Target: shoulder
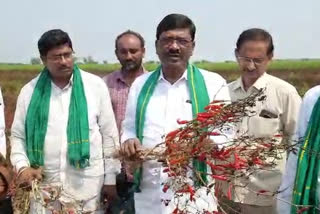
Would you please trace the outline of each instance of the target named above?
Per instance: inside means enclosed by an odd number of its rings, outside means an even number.
[[[84,71],[80,69],[80,71],[83,83],[85,84],[83,85],[88,85],[92,87],[105,87],[105,84],[102,78],[94,74]]]
[[[145,73],[136,78],[133,83],[130,89],[130,92],[134,87],[134,89],[138,88],[142,88],[144,84],[154,71],[146,73]]]
[[[285,94],[296,93],[297,93],[297,91],[295,87],[289,83],[277,77],[267,74],[266,74],[267,76],[266,77],[269,85],[270,85],[276,89],[277,90]]]
[[[313,106],[316,102],[320,96],[320,85],[316,86],[308,90],[305,94],[303,98],[303,101],[304,105],[308,105],[309,107],[309,105]]]
[[[117,71],[114,71],[110,73],[109,73],[102,77],[103,81],[109,86],[114,80],[115,82],[115,77],[116,79],[119,75],[120,74],[120,70],[115,70]]]
[[[229,89],[233,90],[237,87],[239,86],[241,79],[241,77],[237,78],[236,80],[234,80],[227,84]]]
[[[217,73],[202,69],[199,69],[199,70],[203,76],[205,80],[205,81],[214,82],[221,83],[225,84],[226,82],[226,81],[221,75],[217,74]]]
[[[32,93],[36,85],[38,80],[41,73],[39,73],[36,77],[31,80],[21,88],[20,92],[20,96],[22,94],[29,93],[31,92]]]

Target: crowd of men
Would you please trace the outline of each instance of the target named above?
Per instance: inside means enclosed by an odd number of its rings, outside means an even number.
[[[181,14],[169,14],[157,25],[155,47],[161,64],[152,72],[147,72],[142,64],[145,53],[145,41],[139,33],[129,30],[122,33],[115,40],[115,54],[121,65],[121,69],[101,78],[80,69],[74,62],[72,41],[66,32],[56,29],[45,32],[38,41],[38,48],[44,67],[40,74],[22,88],[18,97],[10,138],[11,154],[7,155],[13,167],[0,166],[0,213],[12,213],[10,197],[7,196],[13,170],[16,174],[16,182],[25,187],[30,186],[35,179],[45,184],[62,186],[61,194],[65,201],[79,200],[83,202],[83,213],[121,213],[125,214],[172,213],[177,205],[171,191],[163,193],[163,183],[168,179],[160,162],[150,160],[137,165],[134,170],[125,163],[121,163],[114,154],[118,151],[130,158],[143,148],[152,148],[161,142],[165,134],[180,127],[176,119],[191,120],[213,100],[234,101],[245,98],[264,88],[266,99],[253,107],[256,114],[243,118],[235,127],[234,136],[245,134],[256,137],[271,137],[275,135],[284,136],[276,143],[289,145],[300,141],[295,152],[284,153],[282,158],[278,159],[275,167],[255,172],[248,177],[233,180],[234,190],[231,197],[227,197],[228,185],[222,183],[223,195],[216,200],[212,194],[200,190],[197,205],[199,210],[220,211],[228,213],[298,213],[303,205],[306,213],[317,213],[319,204],[318,172],[319,166],[317,156],[306,152],[306,148],[320,151],[318,123],[320,87],[316,86],[307,92],[301,104],[301,99],[295,87],[284,81],[267,73],[268,66],[273,57],[274,47],[271,35],[263,29],[254,28],[243,31],[238,38],[234,52],[239,68],[239,78],[229,84],[218,74],[198,68],[189,61],[194,51],[196,28],[191,19]],[[6,158],[6,142],[2,96],[0,92],[0,153]],[[35,213],[42,205],[31,199],[30,213]],[[213,144],[225,140],[217,137],[211,139]],[[255,194],[260,190],[276,194]],[[107,209],[101,209],[101,202],[107,202]],[[62,209],[62,203],[55,203],[56,209]],[[169,204],[162,203],[168,199]]]

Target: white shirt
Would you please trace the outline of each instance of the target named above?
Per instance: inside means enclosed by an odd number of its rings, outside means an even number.
[[[231,100],[234,101],[245,98],[261,89],[264,89],[265,100],[262,103],[257,101],[255,106],[249,109],[252,110],[257,114],[242,118],[241,122],[239,122],[237,136],[247,135],[257,137],[271,137],[277,134],[285,136],[282,140],[280,137],[274,144],[284,143],[283,144],[291,143],[292,136],[294,135],[296,125],[298,120],[298,116],[301,102],[301,99],[296,89],[288,83],[274,76],[264,73],[248,90],[244,90],[243,82],[241,77],[229,84]],[[275,162],[276,166],[252,173],[248,178],[243,178],[235,179],[233,184],[240,186],[235,188],[234,201],[259,206],[271,206],[275,204],[273,195],[258,195],[255,193],[261,190],[265,190],[272,193],[277,191],[280,185],[282,175],[285,168],[286,158],[286,152],[280,155],[281,159],[275,161],[271,158],[267,161],[273,161]],[[273,114],[274,118],[270,118],[266,117],[261,114],[264,111]],[[227,184],[224,189],[226,193],[229,185]]]
[[[61,185],[66,193],[79,200],[88,200],[94,197],[99,198],[103,183],[111,185],[115,184],[115,178],[120,169],[120,162],[112,158],[113,153],[118,146],[118,133],[108,90],[102,79],[92,74],[82,71],[81,74],[88,106],[89,133],[90,147],[90,166],[83,169],[76,169],[68,163],[67,152],[67,126],[69,111],[69,105],[73,82],[71,80],[65,88],[61,89],[52,82],[48,122],[48,126],[44,146],[44,183],[49,183]],[[30,164],[26,153],[25,134],[25,118],[38,76],[23,87],[18,98],[17,105],[11,132],[11,162],[18,172],[23,167],[28,167]]]
[[[173,84],[169,83],[163,76],[162,71],[157,84],[148,104],[145,115],[145,120],[143,136],[143,147],[148,148],[152,148],[159,143],[163,142],[165,134],[178,128],[177,119],[186,120],[190,120],[193,118],[191,100],[188,87],[187,78],[187,72],[185,71],[182,77]],[[167,176],[162,171],[161,164],[155,161],[148,161],[143,164],[143,171],[141,183],[141,193],[135,193],[135,205],[137,214],[146,213],[171,213],[173,206],[164,206],[160,199],[170,199],[170,194],[162,192],[162,187],[161,183],[165,182]],[[136,138],[135,120],[137,99],[142,88],[151,73],[147,73],[137,78],[134,82],[130,90],[127,106],[125,119],[123,122],[123,134],[120,140],[123,142],[131,138]],[[205,81],[210,100],[230,100],[228,89],[226,86],[226,82],[222,77],[217,74],[200,69]],[[214,196],[210,195],[211,201],[207,201],[206,205],[216,208],[216,204],[213,200]],[[207,195],[203,193],[202,195]]]
[[[290,203],[292,202],[292,193],[294,185],[296,173],[299,150],[298,149],[297,154],[290,152],[288,160],[286,166],[285,173],[283,176],[281,185],[279,189],[280,192],[278,196],[277,207],[277,212],[283,214],[290,213],[291,207]],[[300,110],[298,123],[297,126],[295,140],[301,144],[297,147],[301,146],[304,142],[305,133],[308,127],[313,108],[320,96],[320,86],[316,86],[307,91],[303,99]],[[320,178],[318,175],[318,185],[320,185]],[[320,196],[320,193],[317,194]],[[319,188],[318,192],[320,191]]]
[[[4,104],[2,95],[1,91],[1,87],[0,89],[0,153],[5,159],[6,157],[6,144],[5,129],[5,125],[4,108]]]

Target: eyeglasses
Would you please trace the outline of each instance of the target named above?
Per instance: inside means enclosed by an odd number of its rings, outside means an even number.
[[[180,46],[186,46],[192,42],[191,38],[190,40],[183,38],[173,38],[167,37],[169,38],[163,38],[159,39],[160,43],[162,43],[164,45],[169,46],[167,45],[171,45],[175,42]]]
[[[48,57],[47,57],[48,59],[53,61],[55,62],[59,62],[59,61],[64,59],[65,60],[71,60],[73,57],[73,52],[67,52],[69,53],[65,53],[61,54]]]
[[[242,56],[238,56],[237,58],[241,61],[242,61],[246,63],[252,63],[258,66],[262,64],[265,60],[265,58],[253,58]]]

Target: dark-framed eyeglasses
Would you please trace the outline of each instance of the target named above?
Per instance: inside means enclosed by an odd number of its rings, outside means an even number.
[[[176,44],[180,46],[184,46],[184,47],[188,45],[193,42],[191,39],[181,38],[176,38],[168,37],[164,37],[166,38],[161,38],[159,39],[160,43],[167,46],[172,45],[175,41],[176,43]]]
[[[64,59],[65,60],[71,60],[73,57],[74,53],[72,52],[66,52],[68,53],[58,54],[60,55],[55,55],[47,57],[47,59],[52,60],[54,62],[59,62],[59,61]]]
[[[262,64],[264,63],[262,62],[264,62],[266,58],[253,58],[242,56],[237,56],[238,60],[246,63],[252,63],[258,66]]]

